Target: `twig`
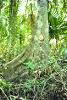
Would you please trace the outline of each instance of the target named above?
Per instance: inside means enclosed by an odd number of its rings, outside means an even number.
[[[7,100],[9,100],[9,99],[2,88],[0,88],[0,89],[2,93],[5,97]]]

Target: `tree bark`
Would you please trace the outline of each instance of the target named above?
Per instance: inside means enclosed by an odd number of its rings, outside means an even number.
[[[47,4],[47,0],[38,0],[37,5],[38,3],[38,15],[35,28],[34,31],[35,29],[35,34],[33,33],[34,34],[33,37],[33,52],[32,50],[33,54],[33,58],[32,58],[37,67],[42,67],[40,68],[44,67],[47,67],[48,62],[49,50],[49,38],[48,40],[49,36],[48,23],[48,15]]]

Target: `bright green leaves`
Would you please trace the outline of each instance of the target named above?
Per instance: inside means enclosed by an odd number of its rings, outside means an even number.
[[[7,89],[8,89],[13,85],[11,83],[6,81],[2,79],[0,79],[0,88]]]

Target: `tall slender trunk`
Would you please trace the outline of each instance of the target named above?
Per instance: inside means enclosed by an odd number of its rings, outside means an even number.
[[[12,54],[14,56],[14,51],[13,51],[13,48],[15,44],[15,37],[17,32],[16,21],[17,19],[18,2],[16,0],[10,0],[10,2],[9,2],[10,4],[9,4],[9,43],[8,44],[9,45],[9,53],[10,55],[8,56],[10,61],[11,60]],[[12,51],[12,52],[11,52]],[[10,53],[11,53],[11,54]]]

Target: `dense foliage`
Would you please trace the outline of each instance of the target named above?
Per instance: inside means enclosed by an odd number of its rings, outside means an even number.
[[[37,63],[34,63],[31,52],[31,41],[33,41],[33,39],[32,38],[35,33],[33,35],[34,29],[34,27],[38,17],[37,18],[38,11],[37,0],[0,0],[0,100],[67,100],[67,22],[66,9],[66,5],[67,1],[65,0],[48,0],[48,13],[49,33],[49,47],[50,45],[49,52],[49,56],[47,64],[47,66],[44,65],[40,67],[37,66]],[[26,55],[20,53],[23,51],[26,52]],[[18,54],[19,55],[19,60],[17,60],[16,55],[18,58]],[[29,46],[29,50],[28,50],[25,48]],[[21,58],[21,54],[22,55],[22,59],[20,59]],[[10,64],[10,68],[8,68],[8,67]],[[29,54],[31,55],[29,58]],[[13,70],[13,66],[15,66],[14,68]],[[6,68],[7,72],[5,70]],[[15,61],[17,62],[12,62]],[[23,57],[24,55],[24,59]],[[7,67],[6,66],[7,65],[8,65]]]

